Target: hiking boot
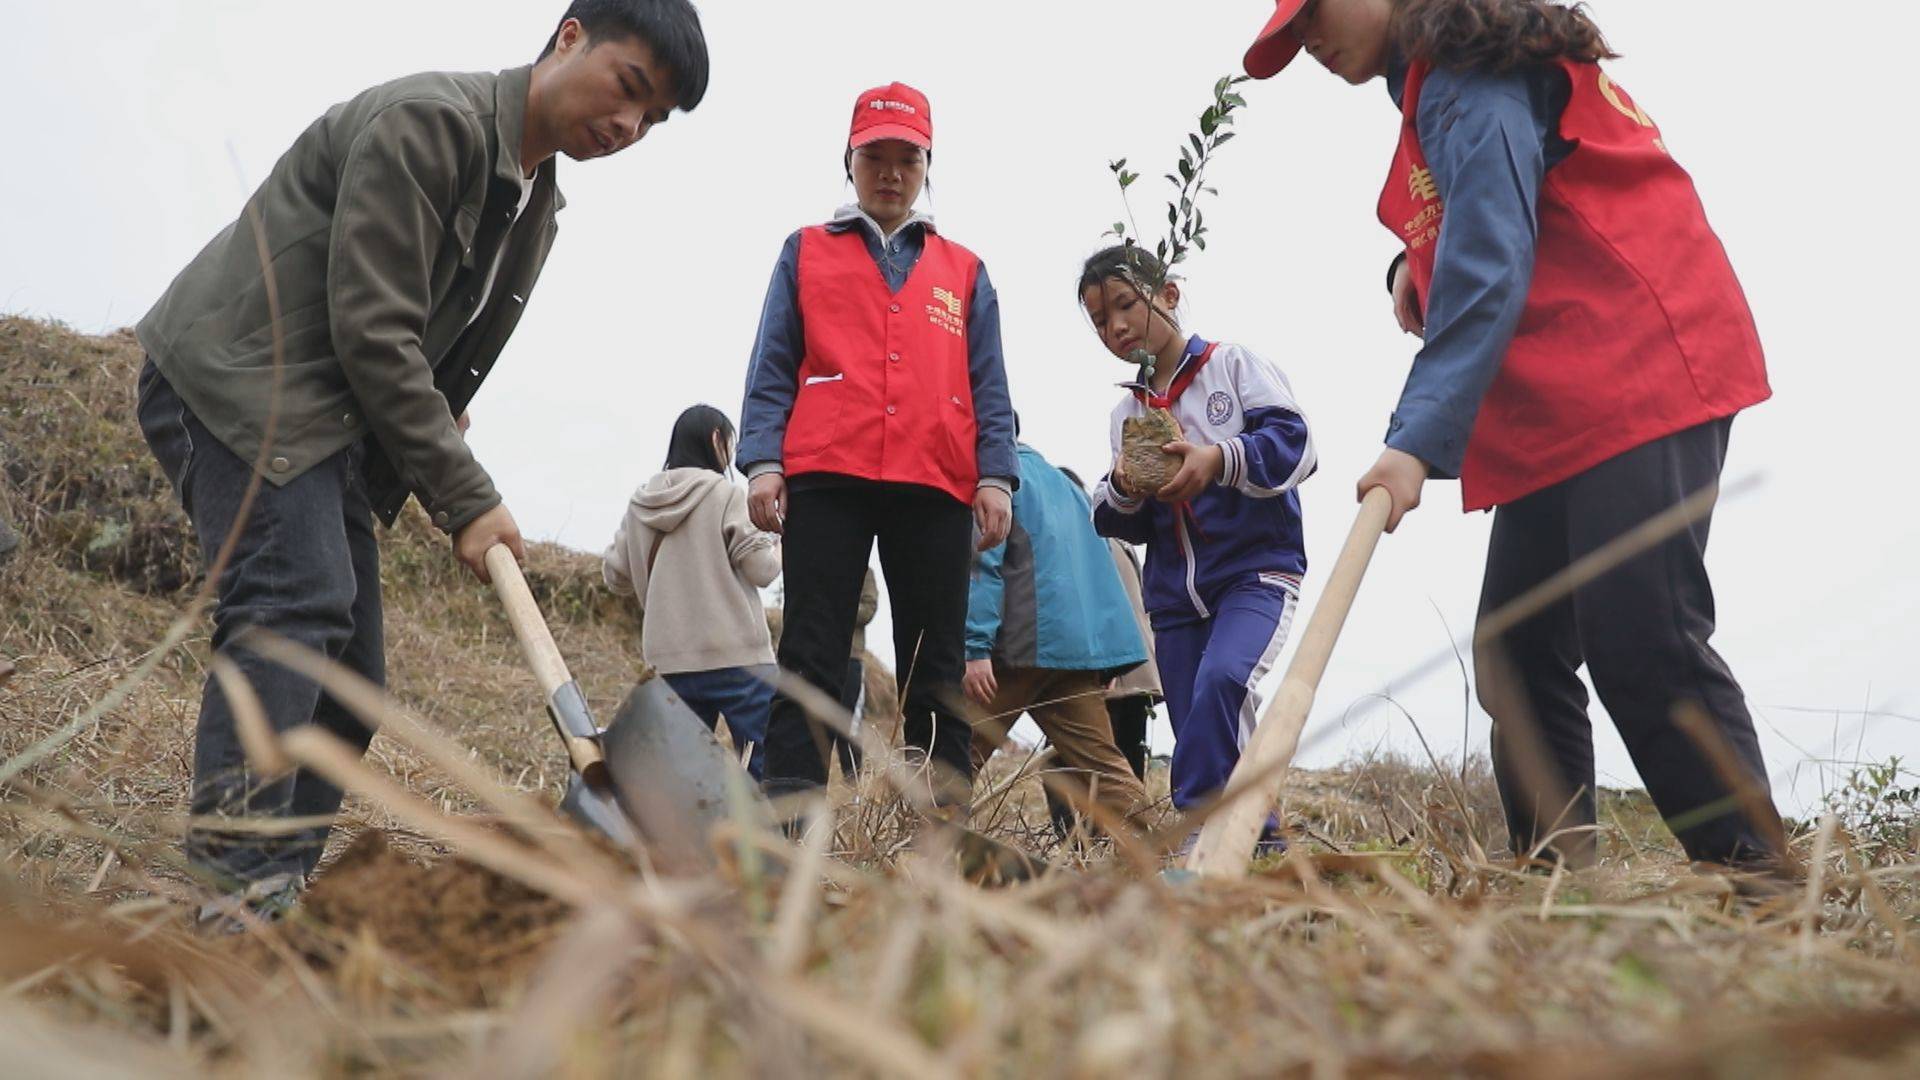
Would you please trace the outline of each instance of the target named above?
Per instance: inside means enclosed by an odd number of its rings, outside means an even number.
[[[196,928],[205,933],[216,936],[238,934],[250,930],[252,919],[267,922],[278,921],[293,910],[306,886],[306,879],[300,874],[289,872],[273,875],[251,883],[241,890],[202,904],[196,919]]]

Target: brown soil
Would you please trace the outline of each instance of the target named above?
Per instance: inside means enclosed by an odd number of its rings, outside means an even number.
[[[559,902],[475,864],[454,857],[423,866],[390,845],[384,832],[363,834],[316,882],[288,927],[292,938],[318,967],[337,967],[344,978],[351,968],[381,969],[382,982],[390,981],[394,963],[418,978],[424,995],[474,1006],[497,1003],[508,988],[517,986],[568,916],[568,909]]]
[[[1132,491],[1156,491],[1173,478],[1181,463],[1180,457],[1161,450],[1162,445],[1185,437],[1178,423],[1171,413],[1163,409],[1150,409],[1143,416],[1125,419],[1122,426],[1122,464],[1128,486]]]

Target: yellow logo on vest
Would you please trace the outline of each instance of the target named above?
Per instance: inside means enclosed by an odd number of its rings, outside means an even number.
[[[1408,180],[1409,193],[1412,197],[1431,202],[1440,199],[1436,184],[1429,169],[1416,165],[1411,170]]]
[[[930,322],[957,336],[964,336],[965,327],[964,316],[965,305],[962,299],[951,290],[937,286],[932,289],[932,295],[935,303],[926,305],[926,309]]]
[[[1656,127],[1653,120],[1636,103],[1625,97],[1622,92],[1606,72],[1600,71],[1598,84],[1601,94],[1611,107],[1642,127],[1651,129]],[[1657,130],[1654,145],[1664,153],[1668,152],[1664,139],[1658,136]]]

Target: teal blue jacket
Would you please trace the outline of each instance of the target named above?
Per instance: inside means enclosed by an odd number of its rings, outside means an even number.
[[[1146,649],[1105,541],[1093,531],[1088,495],[1034,449],[1022,443],[1018,448],[1019,485],[1013,496],[1013,523],[1007,541],[979,556],[972,571],[966,632],[967,659],[992,658],[1000,667],[1099,672],[1106,679],[1134,668],[1147,659]]]

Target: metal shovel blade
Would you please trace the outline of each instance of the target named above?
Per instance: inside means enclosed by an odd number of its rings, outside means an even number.
[[[637,826],[656,865],[691,870],[709,868],[715,861],[712,832],[722,821],[734,821],[746,829],[772,829],[774,820],[771,808],[746,770],[720,745],[711,729],[658,677],[636,685],[600,737],[611,789]]]
[[[640,847],[640,837],[604,776],[585,778],[578,772],[571,772],[560,805],[562,811],[589,828],[599,832],[624,849],[635,850]],[[602,774],[605,769],[595,769]]]

